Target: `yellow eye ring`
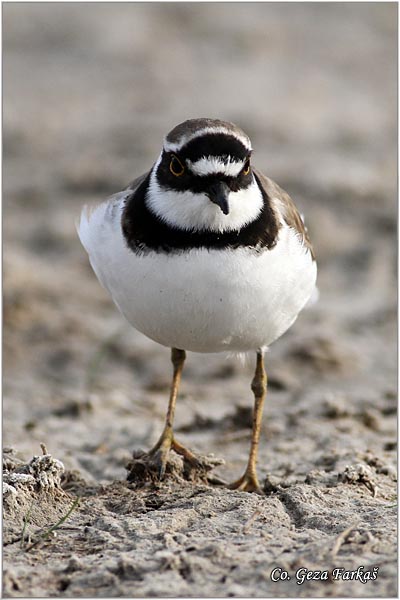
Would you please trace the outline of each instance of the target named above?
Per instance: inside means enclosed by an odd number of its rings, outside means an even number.
[[[247,176],[250,172],[250,160],[248,159],[245,164],[242,171],[243,175]]]
[[[185,168],[181,161],[174,155],[173,154],[170,163],[169,168],[171,172],[174,176],[179,177],[184,174]]]

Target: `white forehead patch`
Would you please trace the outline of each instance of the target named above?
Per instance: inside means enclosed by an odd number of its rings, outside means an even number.
[[[187,159],[186,162],[190,170],[194,175],[203,176],[217,174],[221,174],[232,177],[238,176],[244,166],[244,161],[235,161],[229,156],[225,162],[221,157],[209,156],[207,157],[203,157],[193,162]]]
[[[182,136],[177,143],[170,142],[165,138],[163,147],[166,152],[178,152],[189,142],[204,135],[211,134],[224,134],[235,138],[240,141],[249,152],[252,150],[250,139],[243,133],[226,128],[222,126],[216,127],[206,127]]]

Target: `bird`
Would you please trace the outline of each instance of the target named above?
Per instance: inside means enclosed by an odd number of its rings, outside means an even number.
[[[193,118],[178,124],[165,137],[158,158],[148,171],[135,179],[127,188],[94,206],[84,206],[78,226],[78,233],[95,273],[121,313],[134,328],[158,344],[170,348],[173,371],[168,407],[161,436],[147,455],[155,463],[160,480],[164,477],[169,454],[173,450],[195,465],[196,455],[176,440],[173,427],[176,404],[186,352],[207,353],[255,354],[255,370],[251,385],[254,398],[252,435],[247,465],[242,476],[227,487],[237,490],[262,493],[257,473],[258,448],[267,383],[264,355],[269,346],[290,328],[301,311],[315,293],[317,270],[315,254],[302,217],[288,194],[253,165],[251,141],[241,128],[231,122],[212,118]]]

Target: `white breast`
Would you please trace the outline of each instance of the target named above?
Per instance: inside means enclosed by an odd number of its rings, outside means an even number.
[[[268,346],[288,329],[310,297],[315,287],[316,266],[294,230],[286,226],[281,228],[278,242],[274,248],[257,253],[251,249],[217,250],[195,249],[187,252],[166,254],[153,252],[140,256],[135,254],[127,247],[122,234],[120,222],[124,193],[120,193],[91,212],[83,212],[79,228],[79,236],[89,255],[91,263],[100,281],[109,291],[115,303],[126,318],[135,328],[162,345],[200,352],[215,352],[228,351],[243,352]]]

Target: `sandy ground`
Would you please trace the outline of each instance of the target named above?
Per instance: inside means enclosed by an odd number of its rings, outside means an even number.
[[[18,597],[227,597],[396,596],[396,153],[396,5],[387,3],[323,4],[4,4],[4,440],[5,446],[4,595]],[[318,256],[320,299],[267,354],[269,385],[260,450],[259,473],[267,494],[263,497],[172,478],[155,487],[126,482],[126,466],[133,450],[150,448],[162,429],[170,377],[169,352],[127,327],[92,273],[73,224],[83,204],[118,191],[155,161],[163,135],[180,121],[193,116],[212,116],[236,121],[251,135],[255,151],[254,162],[289,192],[304,213]],[[240,475],[245,465],[249,443],[252,400],[250,388],[254,358],[243,365],[223,355],[188,355],[175,424],[181,440],[198,452],[226,460],[214,473],[228,481]],[[322,578],[298,583],[301,570],[328,572]],[[359,569],[377,577],[364,583],[350,574]],[[80,502],[53,533],[47,530],[66,516],[77,495]]]

